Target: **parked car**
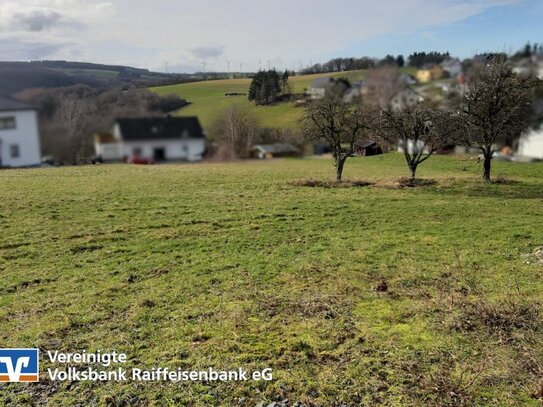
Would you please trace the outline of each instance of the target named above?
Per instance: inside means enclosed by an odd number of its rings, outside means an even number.
[[[150,158],[145,157],[138,155],[133,155],[126,161],[131,164],[144,165],[148,165],[155,164],[154,160]]]

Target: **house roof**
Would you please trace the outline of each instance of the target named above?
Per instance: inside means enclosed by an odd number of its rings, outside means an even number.
[[[357,140],[359,141],[355,142],[355,146],[361,148],[366,148],[375,145],[377,145],[377,142],[372,140],[367,140],[363,139],[361,140]]]
[[[451,58],[444,60],[441,64],[442,68],[451,67],[457,66],[462,64],[458,58]]]
[[[292,153],[296,154],[300,152],[296,147],[291,144],[281,143],[274,144],[264,144],[254,145],[252,149],[254,150],[257,149],[266,154],[271,153],[271,154],[286,153]]]
[[[36,107],[28,103],[6,96],[0,95],[0,111],[13,111],[32,110],[36,110]]]
[[[325,88],[329,85],[332,80],[330,77],[321,77],[312,81],[310,88],[320,89]]]
[[[205,138],[201,125],[197,117],[166,117],[164,118],[131,118],[117,119],[116,123],[120,126],[121,138],[126,141],[137,141],[161,139],[203,138]]]

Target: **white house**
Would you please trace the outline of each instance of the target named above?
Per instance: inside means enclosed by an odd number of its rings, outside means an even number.
[[[543,99],[538,98],[533,105],[533,109],[536,119],[536,124],[524,133],[521,136],[518,140],[516,151],[516,155],[522,158],[543,160]]]
[[[520,137],[518,141],[518,145],[516,154],[521,157],[525,157],[530,159],[534,159],[543,160],[543,123],[541,126],[532,129],[525,133]]]
[[[313,100],[318,100],[324,98],[326,91],[334,82],[332,78],[328,77],[319,77],[313,81],[307,90],[307,95]]]
[[[8,97],[0,96],[0,167],[23,167],[39,165],[41,162],[41,152],[36,108],[33,106],[18,100]]]
[[[95,136],[95,152],[98,159],[102,161],[118,161],[130,159],[142,159],[156,162],[173,161],[186,161],[193,162],[201,160],[205,151],[205,136],[199,121],[196,117],[168,117],[161,118],[142,118],[118,119],[114,124],[112,134]]]
[[[449,77],[452,78],[456,78],[461,72],[462,74],[462,65],[461,61],[457,58],[449,58],[447,59],[441,63],[441,66],[445,72],[447,72]]]

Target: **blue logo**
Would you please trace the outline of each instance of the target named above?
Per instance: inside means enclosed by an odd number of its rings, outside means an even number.
[[[2,348],[0,351],[0,382],[38,382],[39,378],[39,349],[10,349]]]

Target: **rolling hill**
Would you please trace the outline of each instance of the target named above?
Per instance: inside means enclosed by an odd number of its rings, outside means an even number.
[[[209,128],[220,114],[229,106],[235,105],[248,109],[258,121],[260,125],[267,127],[286,128],[296,128],[302,109],[295,107],[293,102],[284,102],[269,106],[257,106],[247,100],[247,96],[225,96],[226,93],[247,93],[251,80],[250,78],[195,82],[157,87],[151,89],[161,95],[175,94],[189,101],[192,104],[180,110],[178,114],[184,116],[198,116],[204,128]],[[360,80],[364,78],[366,70],[306,75],[291,77],[290,81],[293,86],[295,93],[302,93],[316,78],[329,76],[334,77],[344,77],[352,81]],[[413,68],[402,68],[407,72],[412,73]]]
[[[198,116],[204,128],[209,128],[217,117],[228,107],[234,105],[248,109],[258,121],[260,125],[268,127],[295,128],[302,109],[294,107],[294,102],[286,102],[278,103],[272,106],[257,106],[248,100],[246,96],[225,96],[226,93],[247,93],[251,79],[232,79],[197,82],[151,88],[160,95],[175,94],[191,102],[189,106],[180,110],[179,114],[183,116]],[[290,77],[295,93],[302,93],[314,79],[325,76],[346,77],[352,80],[358,80],[364,77],[365,71],[353,71],[328,74],[319,74]]]
[[[126,86],[140,86],[144,87],[191,81],[200,79],[200,76],[192,74],[173,74],[154,72],[144,69],[130,67],[126,66],[64,61],[43,61],[21,62],[0,61],[0,94],[12,95],[30,88],[54,88],[77,85],[79,84],[104,88]]]

